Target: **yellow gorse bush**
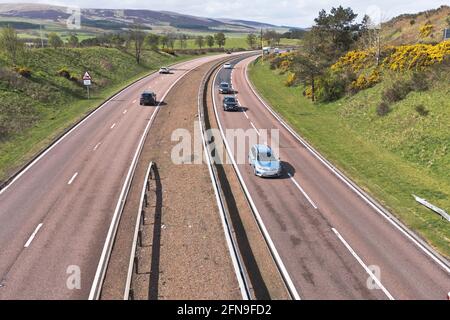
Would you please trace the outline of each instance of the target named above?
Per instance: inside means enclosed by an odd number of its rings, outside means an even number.
[[[331,66],[332,71],[338,71],[344,69],[350,69],[354,72],[357,72],[367,67],[369,60],[373,61],[375,53],[374,50],[363,50],[359,51],[350,51],[339,59],[336,63]]]
[[[383,60],[383,65],[389,69],[394,71],[415,70],[420,70],[437,63],[441,63],[445,58],[445,57],[450,55],[450,41],[445,41],[435,45],[420,44],[400,46],[389,48],[393,51]]]

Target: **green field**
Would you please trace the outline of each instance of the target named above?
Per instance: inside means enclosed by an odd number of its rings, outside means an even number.
[[[378,116],[375,111],[376,106],[381,102],[381,92],[395,80],[395,76],[370,89],[364,90],[351,97],[344,98],[333,103],[321,104],[314,104],[303,96],[303,88],[283,86],[286,76],[269,69],[268,65],[260,62],[250,67],[250,78],[259,91],[282,117],[328,159],[355,181],[360,186],[372,195],[408,226],[444,255],[450,257],[450,223],[435,213],[417,204],[411,195],[415,194],[430,201],[448,212],[450,207],[450,99],[449,79],[444,79],[425,92],[411,92],[406,99],[393,105],[393,110],[385,117]],[[420,116],[414,109],[419,104],[423,104],[430,113],[426,116]]]
[[[145,50],[142,65],[137,65],[132,55],[116,49],[98,48],[86,48],[82,49],[31,49],[20,64],[32,70],[32,77],[28,79],[18,76],[0,55],[0,182],[6,178],[35,154],[42,149],[64,130],[121,88],[142,76],[164,65],[193,58],[186,55],[174,57]],[[94,80],[91,99],[87,101],[85,87],[78,81],[72,81],[57,75],[58,70],[65,68],[79,80],[85,71],[89,70]],[[5,135],[5,127],[10,130]]]

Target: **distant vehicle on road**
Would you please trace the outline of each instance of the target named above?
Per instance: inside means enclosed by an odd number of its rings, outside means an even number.
[[[249,164],[253,169],[255,176],[266,177],[277,177],[281,175],[282,171],[282,167],[281,162],[273,153],[272,149],[266,145],[256,144],[251,147],[249,154]]]
[[[154,92],[150,91],[146,91],[142,93],[140,99],[140,105],[149,105],[156,106],[157,104],[156,95]]]
[[[226,82],[221,82],[219,85],[219,93],[224,94],[229,94],[233,93],[233,89],[232,89],[230,84]]]
[[[232,53],[229,49],[228,51],[227,49],[226,54],[231,54]]]
[[[223,66],[224,69],[232,69],[232,65],[229,63],[225,63]]]
[[[165,67],[161,67],[159,71],[160,74],[169,74],[171,73],[169,68]]]
[[[223,99],[223,107],[224,111],[238,111],[239,109],[239,107],[236,98],[231,96],[228,96]]]

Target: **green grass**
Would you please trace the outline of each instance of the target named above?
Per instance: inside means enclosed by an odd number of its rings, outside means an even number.
[[[159,66],[194,58],[186,55],[175,57],[148,51],[144,53],[142,65],[137,65],[132,55],[115,49],[99,48],[87,48],[85,49],[32,49],[21,64],[31,69],[33,74],[31,79],[19,78],[0,55],[0,110],[15,110],[6,118],[9,114],[0,112],[0,181],[4,180],[19,167],[47,145],[63,131],[124,86],[160,67]],[[84,71],[89,70],[94,80],[91,99],[87,100],[85,88],[81,85],[57,75],[57,71],[62,68],[66,68],[79,79],[83,75]],[[14,130],[6,135],[1,135],[2,119],[3,123],[12,124]]]
[[[426,91],[421,93],[413,92],[404,100],[392,106],[393,110],[385,117],[376,116],[375,108],[381,100],[381,93],[395,78],[387,80],[373,88],[365,90],[353,96],[328,104],[314,104],[302,95],[303,88],[283,86],[286,76],[269,69],[268,65],[260,62],[250,67],[250,78],[262,95],[284,119],[326,157],[342,170],[360,186],[377,199],[408,226],[444,255],[450,257],[450,223],[435,213],[416,203],[411,194],[415,194],[428,200],[448,212],[450,207],[450,152],[450,107],[448,79]],[[414,107],[422,102],[430,112],[428,116],[419,116]]]

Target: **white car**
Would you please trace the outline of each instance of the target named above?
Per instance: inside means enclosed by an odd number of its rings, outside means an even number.
[[[160,74],[170,74],[170,69],[166,67],[161,67],[159,71]]]
[[[223,66],[224,69],[232,69],[232,65],[229,63],[225,63]]]

